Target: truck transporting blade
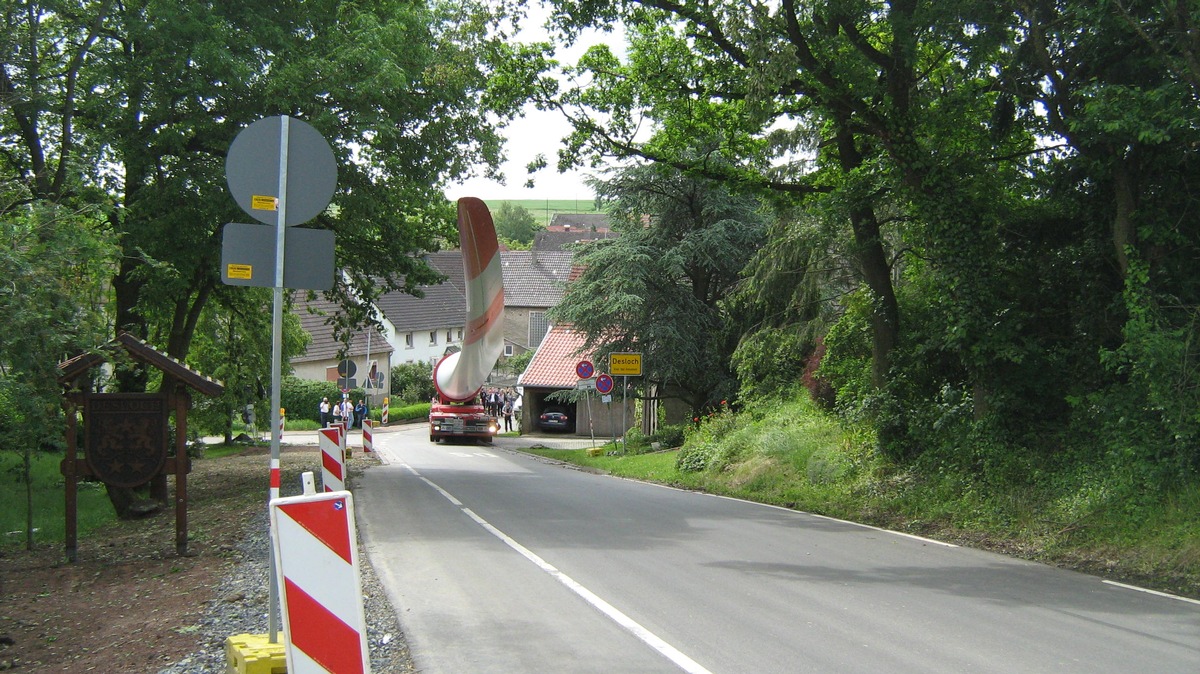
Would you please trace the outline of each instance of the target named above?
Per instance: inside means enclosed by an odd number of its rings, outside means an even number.
[[[503,326],[504,292],[499,248],[491,215],[484,202],[476,198],[466,197],[458,200],[458,224],[466,284],[466,303],[467,323],[461,350],[444,357],[435,365],[433,375],[437,398],[432,404],[429,420],[431,441],[447,438],[477,438],[489,443],[498,429],[497,421],[489,416],[478,397],[480,390],[503,351]]]

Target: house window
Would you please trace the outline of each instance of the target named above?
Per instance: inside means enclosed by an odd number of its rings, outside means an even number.
[[[548,330],[549,326],[544,312],[531,311],[529,317],[529,337],[528,344],[533,348],[540,344],[542,339]]]
[[[436,330],[429,332],[430,342],[429,341],[430,346],[434,346],[438,344],[438,334]]]
[[[414,334],[410,332],[405,334],[405,347],[409,349],[414,348]]]
[[[513,356],[514,352],[514,347],[510,344],[505,344],[504,349],[504,356],[509,357]]]
[[[446,343],[449,343],[448,344],[453,342],[452,330],[448,329],[446,332]]]
[[[463,337],[463,329],[458,327],[457,332],[457,337],[459,341],[462,341]]]

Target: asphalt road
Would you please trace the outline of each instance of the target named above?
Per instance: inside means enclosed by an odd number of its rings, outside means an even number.
[[[369,469],[355,484],[358,527],[373,565],[398,612],[419,670],[426,674],[679,672],[747,673],[798,672],[1200,672],[1200,603],[1115,585],[1090,576],[797,512],[591,474],[497,447],[430,444],[423,426],[377,435],[375,444],[386,465]]]

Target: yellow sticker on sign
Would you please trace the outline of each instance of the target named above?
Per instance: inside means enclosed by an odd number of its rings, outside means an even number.
[[[609,374],[613,375],[628,376],[642,376],[642,353],[611,353],[609,359]]]
[[[278,211],[278,198],[273,196],[257,195],[251,195],[251,207],[253,210]]]
[[[227,265],[227,277],[231,279],[248,280],[252,280],[252,265],[242,264],[235,264],[231,263]]]

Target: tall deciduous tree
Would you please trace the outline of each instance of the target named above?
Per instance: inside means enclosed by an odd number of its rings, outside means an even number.
[[[694,174],[801,199],[798,206],[842,222],[866,301],[853,304],[870,327],[873,378],[895,423],[880,426],[886,447],[918,452],[922,443],[903,443],[905,422],[946,428],[942,412],[929,408],[929,422],[909,410],[946,391],[954,410],[969,409],[968,424],[1020,429],[1052,400],[1050,416],[1060,419],[1080,390],[1106,385],[1085,373],[1100,370],[1098,353],[1109,353],[1115,368],[1151,383],[1157,363],[1177,373],[1175,389],[1194,379],[1194,349],[1170,350],[1155,335],[1195,335],[1196,284],[1180,265],[1195,256],[1197,233],[1177,215],[1194,211],[1196,72],[1198,8],[1191,3],[1166,0],[1051,3],[897,0],[886,3],[560,0],[554,21],[568,40],[584,27],[623,22],[630,40],[621,58],[600,47],[589,51],[564,83],[541,79],[543,105],[564,110],[575,126],[559,165],[606,158],[644,158]],[[690,138],[719,138],[708,155],[688,156]],[[820,249],[806,242],[787,254],[795,259]],[[1146,401],[1169,399],[1166,390],[1141,394]],[[901,319],[902,299],[919,322]],[[1182,439],[1196,435],[1180,422]]]
[[[4,37],[0,39],[0,136],[3,140],[3,178],[27,184],[32,199],[83,197],[98,202],[123,250],[113,281],[116,327],[165,346],[172,356],[185,357],[206,304],[224,291],[217,272],[221,224],[245,218],[228,195],[223,174],[225,153],[235,135],[253,121],[272,114],[287,114],[310,121],[331,143],[340,166],[334,207],[313,224],[337,231],[337,262],[357,288],[360,305],[375,293],[432,281],[435,277],[416,254],[437,247],[452,218],[438,187],[478,162],[497,165],[501,147],[495,123],[511,116],[516,102],[490,92],[483,56],[490,13],[472,3],[449,5],[397,0],[365,4],[331,0],[292,0],[276,3],[137,0],[133,2],[4,2]],[[351,304],[352,296],[340,282],[333,294]],[[384,278],[383,288],[369,281]]]
[[[643,352],[646,381],[663,385],[697,410],[736,391],[728,359],[736,343],[723,304],[736,283],[741,270],[763,241],[764,223],[760,202],[752,196],[735,194],[710,181],[690,177],[668,167],[651,164],[621,169],[613,178],[592,185],[606,200],[619,237],[586,244],[577,260],[584,270],[568,287],[564,299],[548,314],[553,322],[568,323],[586,336],[586,349],[599,354],[621,351]]]
[[[505,239],[528,245],[533,241],[536,232],[539,228],[533,214],[522,206],[508,202],[504,202],[499,207],[494,215],[494,219],[497,235]]]

